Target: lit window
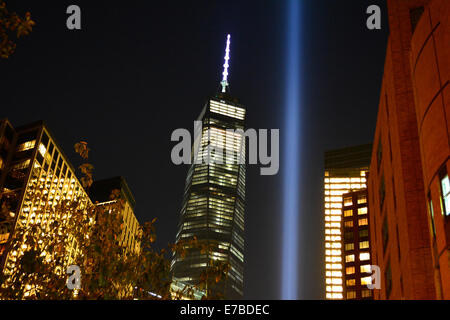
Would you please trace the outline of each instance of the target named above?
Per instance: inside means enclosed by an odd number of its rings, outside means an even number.
[[[443,214],[447,216],[450,215],[450,183],[449,178],[447,173],[441,180],[441,192],[442,202],[441,200],[442,210]]]
[[[356,297],[356,292],[352,290],[348,291],[347,292],[347,299],[355,299]]]
[[[353,221],[351,220],[349,221],[345,221],[344,224],[345,227],[349,227],[349,228],[353,227]]]
[[[30,163],[30,159],[29,159],[22,161],[12,166],[12,169],[15,170],[19,170],[24,169],[28,167]]]
[[[372,294],[371,290],[365,289],[364,290],[363,289],[361,293],[362,297],[363,298],[367,298],[372,296]]]
[[[345,244],[345,251],[349,251],[354,250],[354,244],[352,243],[348,243],[350,244]]]
[[[351,266],[353,267],[347,267],[346,269],[346,273],[347,275],[354,274],[355,272],[355,267]]]
[[[370,260],[370,253],[360,253],[359,258],[360,261],[363,261]]]
[[[363,208],[358,208],[358,215],[362,215],[367,214],[367,207],[361,207]]]
[[[28,141],[21,144],[17,147],[17,151],[23,151],[28,150],[34,148],[35,144],[35,140],[31,140],[33,141]]]
[[[46,152],[47,151],[45,146],[41,143],[39,146],[39,151],[43,157],[45,156]]]
[[[350,206],[354,203],[353,202],[351,197],[347,197],[345,198],[344,199],[344,206]]]
[[[348,217],[353,215],[353,210],[351,209],[347,209],[349,210],[344,210],[344,217]]]
[[[359,204],[363,204],[367,202],[367,198],[366,195],[359,195],[358,198],[357,203]]]
[[[368,219],[366,218],[361,218],[363,219],[359,219],[358,224],[359,226],[363,226],[368,225]]]
[[[372,277],[368,276],[370,277],[362,277],[361,280],[361,285],[368,285],[372,284]]]
[[[360,272],[363,273],[370,273],[371,271],[371,266],[369,265],[361,265],[360,268]]]
[[[355,255],[353,254],[349,255],[346,255],[346,260],[347,264],[349,262],[354,262],[355,260]]]
[[[365,249],[369,248],[369,241],[363,241],[359,243],[360,250],[361,249]]]
[[[346,285],[349,286],[355,286],[356,284],[356,283],[355,279],[347,279],[346,281]]]

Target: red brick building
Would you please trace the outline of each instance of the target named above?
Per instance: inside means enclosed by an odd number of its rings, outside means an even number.
[[[450,87],[449,83],[450,73],[450,0],[433,0],[424,8],[424,12],[412,37],[410,59],[412,81],[414,92],[416,114],[423,172],[424,188],[428,209],[428,214],[436,291],[437,299],[450,299],[450,193],[448,176],[450,171],[450,164],[449,160],[450,152]]]
[[[368,183],[372,255],[372,263],[381,267],[382,288],[374,292],[374,299],[450,299],[449,232],[450,192],[447,188],[450,149],[449,134],[450,95],[449,84],[450,40],[449,36],[450,0],[388,0],[390,34],[388,42],[371,165]],[[447,198],[449,205],[445,206]]]

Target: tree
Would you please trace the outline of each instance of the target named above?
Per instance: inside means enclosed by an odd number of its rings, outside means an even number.
[[[14,52],[16,48],[16,43],[11,39],[14,35],[17,38],[27,35],[32,31],[32,27],[36,24],[31,18],[31,14],[28,12],[25,13],[25,17],[20,17],[17,13],[13,12],[11,13],[7,10],[5,2],[0,0],[0,58],[7,58]]]
[[[56,206],[49,207],[45,212],[37,212],[36,216],[48,217],[49,222],[35,221],[28,225],[22,225],[19,220],[13,233],[12,245],[10,250],[13,264],[5,269],[6,273],[0,276],[0,298],[6,299],[179,299],[183,296],[192,298],[196,289],[206,292],[204,299],[218,299],[223,297],[211,294],[211,289],[221,284],[226,278],[229,264],[212,260],[209,267],[203,272],[200,283],[195,286],[186,286],[181,290],[172,294],[170,287],[172,280],[169,261],[166,250],[156,250],[153,246],[156,238],[155,219],[142,225],[137,235],[137,247],[129,250],[122,245],[120,237],[123,229],[123,220],[121,213],[124,206],[124,200],[120,198],[120,190],[114,190],[110,196],[111,202],[107,205],[98,205],[85,198],[58,201]],[[89,188],[93,180],[93,166],[87,162],[90,150],[86,142],[75,143],[75,150],[85,162],[79,166],[82,184],[85,189]],[[212,249],[206,244],[194,239],[169,245],[169,249],[183,258],[187,253],[186,248],[195,248],[206,252]],[[81,271],[80,289],[70,290],[66,285],[67,276],[66,270],[69,265],[77,265]],[[38,194],[44,202],[49,200],[49,194]],[[8,212],[6,203],[4,212]]]

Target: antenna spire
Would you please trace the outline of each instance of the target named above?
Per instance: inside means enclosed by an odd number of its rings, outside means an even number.
[[[227,40],[225,54],[225,58],[224,56],[225,62],[223,66],[224,68],[223,74],[222,72],[223,77],[221,82],[222,88],[222,93],[226,93],[226,89],[229,84],[227,80],[228,80],[228,74],[229,62],[228,64],[230,57],[229,55],[230,51],[230,39],[231,37],[229,33],[227,36]]]

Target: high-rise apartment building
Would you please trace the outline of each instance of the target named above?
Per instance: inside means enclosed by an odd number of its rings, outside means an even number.
[[[135,201],[124,179],[120,177],[95,182],[91,187],[91,192],[89,196],[76,176],[75,170],[44,122],[40,121],[16,128],[6,119],[0,121],[0,272],[7,276],[13,274],[17,271],[17,257],[23,253],[12,249],[15,236],[21,230],[31,231],[33,226],[40,226],[39,230],[45,234],[37,233],[32,235],[38,240],[42,242],[42,246],[47,245],[41,240],[44,235],[54,235],[56,231],[51,229],[52,222],[56,221],[62,224],[67,221],[67,214],[58,209],[62,202],[75,204],[77,208],[82,210],[92,205],[91,196],[99,206],[107,206],[116,201],[109,198],[112,190],[116,189],[120,191],[121,198],[125,200],[121,213],[124,219],[124,228],[119,242],[128,250],[139,250],[136,240],[139,225],[133,211]],[[82,248],[67,234],[68,243],[67,252],[62,263],[66,266],[70,265]],[[25,291],[24,296],[32,295],[34,291]]]
[[[390,33],[384,69],[372,157],[372,164],[368,184],[372,254],[372,263],[381,267],[381,290],[374,290],[374,299],[450,299],[450,209],[450,185],[448,175],[450,168],[449,90],[450,60],[450,2],[446,0],[408,0],[400,1],[388,0]]]
[[[139,248],[138,240],[139,232],[139,223],[134,213],[135,199],[124,178],[119,176],[117,177],[94,181],[88,190],[89,197],[96,206],[110,207],[110,210],[116,210],[117,201],[121,200],[120,210],[120,214],[123,219],[122,233],[120,236],[119,241],[120,245],[124,247],[126,252],[138,252]],[[119,193],[119,199],[112,197],[113,193],[116,189]]]
[[[175,280],[185,284],[194,285],[199,283],[201,274],[209,267],[212,261],[217,260],[229,263],[230,268],[225,283],[212,290],[227,299],[239,299],[243,297],[244,249],[245,164],[245,143],[242,133],[228,131],[239,129],[243,130],[246,111],[228,92],[227,73],[229,53],[229,35],[227,46],[221,92],[207,101],[198,119],[203,126],[199,136],[199,147],[192,156],[192,163],[187,176],[178,231],[176,237],[176,242],[197,238],[200,243],[206,244],[212,249],[208,252],[202,252],[198,249],[186,247],[188,251],[184,258],[175,255],[172,262],[172,268]],[[207,295],[211,293],[209,288],[206,288]]]
[[[343,194],[354,191],[366,188],[366,174],[369,169],[372,144],[363,145],[328,151],[325,154],[324,196],[325,224],[325,267],[326,299],[343,299],[343,276],[342,248]]]
[[[2,209],[0,219],[0,271],[9,274],[14,273],[17,252],[13,252],[9,250],[14,233],[18,227],[26,228],[32,225],[38,225],[49,232],[55,232],[47,228],[54,219],[67,219],[63,217],[57,217],[53,214],[51,209],[58,205],[62,200],[77,201],[81,207],[91,203],[83,187],[75,175],[75,171],[45,124],[41,121],[20,127],[14,128],[7,119],[0,121],[0,204]],[[66,258],[65,263],[69,264],[78,251],[75,242]]]
[[[372,299],[373,295],[371,290],[366,286],[372,284],[372,272],[371,268],[369,227],[367,189],[364,189],[343,194],[343,212],[341,229],[343,246],[342,250],[343,272],[343,291],[344,299],[350,300],[355,299],[359,300],[364,299]]]

